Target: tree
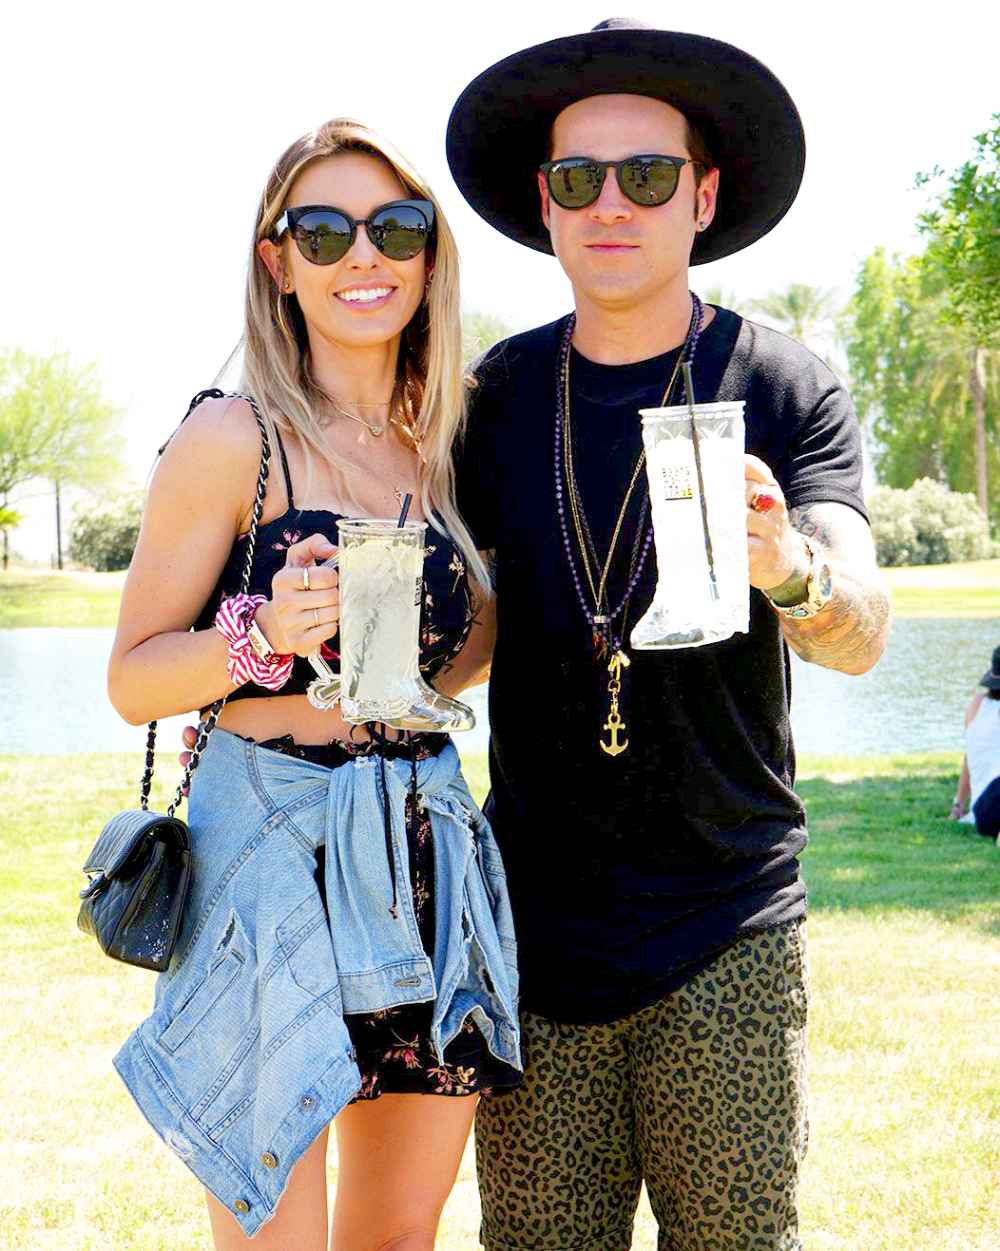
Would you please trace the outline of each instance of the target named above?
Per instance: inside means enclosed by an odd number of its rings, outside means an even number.
[[[75,367],[64,352],[40,357],[17,350],[5,354],[0,362],[0,494],[6,501],[11,491],[32,479],[46,478],[54,483],[56,507],[57,563],[62,568],[61,504],[64,485],[94,488],[109,482],[122,472],[119,448],[119,415],[102,397],[94,366]]]
[[[833,291],[793,282],[785,291],[772,293],[762,298],[747,302],[749,309],[764,316],[779,329],[801,342],[826,359],[821,347],[832,338],[836,319]]]
[[[987,355],[1000,349],[1000,112],[992,117],[992,128],[975,137],[976,156],[951,174],[938,205],[921,215],[917,225],[928,241],[923,264],[942,278],[946,294],[939,319],[961,331],[966,347],[968,386],[974,417],[976,494],[981,510],[988,515]],[[924,187],[944,176],[940,169],[918,176],[917,184]],[[995,423],[991,423],[991,434],[996,435]]]
[[[872,440],[876,471],[881,483],[905,489],[921,477],[933,478],[962,493],[975,489],[975,449],[970,437],[972,396],[969,384],[968,346],[960,326],[940,320],[946,294],[943,274],[919,257],[889,256],[879,247],[861,265],[853,295],[842,322],[855,405]],[[987,412],[1000,408],[1000,352],[988,351],[983,358]],[[988,453],[1000,473],[1000,447],[994,445]]]
[[[751,310],[749,305],[742,301],[735,291],[723,288],[720,284],[715,284],[698,293],[705,302],[720,307],[725,308],[742,315]]]
[[[9,559],[9,530],[15,528],[24,518],[12,508],[5,506],[0,506],[0,530],[3,536],[3,550],[2,565],[4,570],[8,569]]]
[[[462,314],[462,348],[463,366],[467,367],[492,345],[502,339],[509,337],[513,332],[502,319],[492,314],[475,311]]]
[[[97,571],[121,570],[129,566],[137,542],[142,518],[143,494],[140,490],[112,495],[98,506],[79,511],[75,517],[71,532],[69,548],[71,557],[80,563],[90,565]]]

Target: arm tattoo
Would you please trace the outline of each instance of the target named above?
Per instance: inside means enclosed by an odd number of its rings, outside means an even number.
[[[848,673],[860,674],[871,668],[881,656],[888,635],[891,613],[887,590],[876,564],[870,531],[862,516],[848,505],[828,502],[790,509],[789,518],[792,526],[823,549],[833,574],[833,594],[830,601],[813,617],[798,619],[783,617],[779,621],[787,642],[802,659]],[[785,583],[774,597],[796,602],[795,588]],[[802,577],[798,600],[804,597],[806,580]],[[800,578],[796,573],[788,583]]]

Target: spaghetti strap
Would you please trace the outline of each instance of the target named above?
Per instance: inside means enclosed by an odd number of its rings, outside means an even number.
[[[294,509],[294,502],[288,462],[283,442],[279,431],[275,430],[275,435],[276,433],[285,478],[288,501],[288,510]]]

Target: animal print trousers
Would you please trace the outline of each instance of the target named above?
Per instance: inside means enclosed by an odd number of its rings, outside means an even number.
[[[804,919],[743,936],[682,987],[641,1010],[608,1024],[572,1025],[522,1011],[521,1022],[525,1076],[521,1086],[479,1103],[476,1122],[476,1161],[482,1208],[481,1240],[488,1251],[626,1251],[631,1246],[633,1222],[643,1180],[658,1227],[658,1251],[800,1251],[797,1208],[798,1169],[807,1149],[806,1030],[808,983]]]

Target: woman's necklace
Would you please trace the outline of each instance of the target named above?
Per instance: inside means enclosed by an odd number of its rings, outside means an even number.
[[[384,434],[388,424],[393,423],[399,424],[395,416],[390,414],[387,423],[383,425],[374,424],[356,414],[349,411],[344,407],[328,393],[324,392],[325,397],[336,412],[364,426],[373,436],[377,437]],[[364,404],[356,402],[358,407],[389,407],[392,403],[391,398],[389,401]]]
[[[632,495],[645,462],[645,448],[639,455],[617,520],[598,584],[593,579],[599,564],[596,549],[582,505],[574,471],[571,422],[569,370],[571,341],[576,319],[573,313],[568,320],[560,348],[557,381],[557,410],[555,428],[555,485],[557,506],[566,554],[581,607],[590,627],[596,657],[601,660],[611,652],[607,663],[609,714],[602,728],[609,733],[609,740],[599,739],[601,750],[614,757],[628,748],[620,705],[622,671],[630,662],[615,627],[615,620],[622,615],[621,633],[624,634],[624,615],[644,566],[654,536],[651,522],[643,540],[643,529],[648,499],[644,500],[630,563],[625,593],[613,611],[609,611],[606,599],[607,577]],[[662,399],[661,407],[666,405],[682,364],[692,361],[703,324],[704,309],[699,298],[692,292],[692,312],[688,330]],[[578,548],[594,607],[589,607],[576,566],[564,506],[564,489],[569,501]]]

